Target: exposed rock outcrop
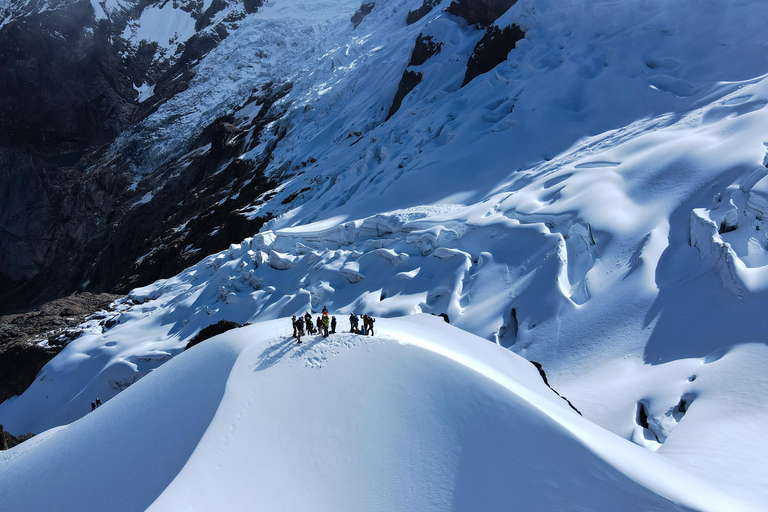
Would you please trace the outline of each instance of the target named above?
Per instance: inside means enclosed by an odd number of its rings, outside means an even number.
[[[4,430],[3,425],[0,425],[0,450],[7,450],[29,439],[35,435],[35,434],[31,432],[26,434],[15,436]]]
[[[462,85],[463,86],[467,84],[476,77],[491,70],[506,60],[509,53],[515,46],[517,42],[524,38],[525,34],[519,26],[514,24],[502,29],[496,26],[489,27],[481,40],[477,43],[467,64],[467,70]]]
[[[351,17],[350,21],[354,24],[354,28],[357,28],[366,16],[371,13],[375,6],[375,2],[369,2],[361,5],[357,12]]]
[[[430,12],[436,6],[440,3],[440,0],[424,0],[422,5],[418,8],[408,12],[406,20],[408,26],[419,21]]]
[[[409,68],[423,65],[431,57],[439,53],[442,47],[442,43],[435,41],[432,36],[421,33],[418,37],[414,45],[408,66],[404,72],[387,116],[387,120],[398,111],[404,99],[422,80],[423,76],[421,72]]]
[[[408,94],[420,83],[423,77],[422,73],[413,71],[406,69],[403,74],[391,106],[387,116],[387,119],[391,118],[400,108],[405,97]]]
[[[202,329],[193,339],[189,341],[184,350],[187,350],[196,345],[208,339],[233,329],[242,327],[244,326],[238,323],[226,320],[222,320],[214,324],[210,325]]]
[[[470,25],[474,25],[480,28],[487,28],[518,1],[516,0],[454,0],[446,10],[446,12],[465,19]]]
[[[128,38],[145,9],[159,8],[146,2],[130,3],[117,7],[88,2],[12,3],[3,10],[0,34],[0,87],[5,92],[0,98],[0,254],[0,313],[16,312],[80,290],[107,291],[124,288],[119,283],[143,284],[184,267],[193,251],[179,258],[185,247],[216,251],[254,232],[263,221],[237,218],[228,223],[231,211],[214,210],[203,192],[222,185],[223,179],[246,181],[245,174],[258,171],[233,160],[233,140],[242,128],[220,122],[211,127],[210,150],[204,156],[171,163],[147,175],[137,187],[130,146],[122,149],[118,155],[111,154],[106,145],[158,109],[165,101],[187,88],[199,61],[222,40],[245,12],[256,12],[263,0],[246,0],[241,7],[231,0],[217,0],[202,11],[203,3],[181,0],[171,6],[194,19],[197,32],[168,51],[154,42]],[[253,190],[240,195],[252,199],[262,193],[265,181],[255,177]],[[196,244],[195,236],[203,238],[226,224],[219,237]],[[147,274],[145,268],[129,270],[143,260],[160,266]],[[140,84],[152,90],[143,98],[138,93]],[[222,20],[221,11],[227,8],[233,13]],[[228,168],[220,177],[211,177],[224,166]],[[157,247],[161,247],[149,260],[144,256]],[[189,230],[172,231],[188,222]],[[260,120],[267,124],[266,108]],[[175,242],[183,238],[181,250]],[[164,191],[158,192],[162,178]],[[106,14],[101,9],[116,9]]]
[[[83,294],[64,298],[46,304],[31,312],[0,317],[0,402],[23,392],[31,384],[42,367],[64,348],[71,340],[82,334],[77,328],[88,316],[96,314],[106,319],[108,315],[104,310],[120,296],[105,294],[96,295],[88,293]]]

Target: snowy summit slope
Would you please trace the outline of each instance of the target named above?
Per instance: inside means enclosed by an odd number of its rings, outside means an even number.
[[[743,505],[678,470],[664,460],[587,422],[545,387],[533,365],[509,352],[445,324],[440,318],[423,316],[381,321],[376,338],[340,332],[325,339],[313,335],[297,346],[283,320],[257,324],[221,335],[180,356],[85,418],[0,455],[0,495],[8,509],[71,510],[199,510],[203,509],[326,510],[507,510],[511,507],[529,510],[732,510]]]
[[[313,8],[332,4],[306,0],[295,11],[271,1],[199,63],[199,79],[142,124],[158,137],[136,160],[137,169],[171,159],[213,119],[229,111],[250,148],[229,163],[253,162],[277,187],[238,214],[272,218],[261,231],[173,277],[136,290],[118,304],[114,327],[92,320],[86,333],[50,362],[25,394],[0,404],[0,420],[10,432],[44,431],[82,418],[94,398],[116,399],[88,417],[6,457],[0,469],[12,478],[36,452],[68,431],[79,432],[125,402],[149,396],[169,367],[191,372],[194,352],[175,358],[201,329],[220,320],[244,322],[281,321],[235,332],[230,339],[266,329],[253,348],[228,344],[234,368],[222,397],[210,393],[199,415],[208,430],[192,433],[143,499],[168,508],[205,477],[227,485],[249,476],[256,450],[288,476],[318,477],[334,448],[356,435],[380,433],[392,444],[378,452],[381,438],[367,437],[354,449],[387,460],[389,448],[403,460],[425,461],[418,449],[445,457],[413,478],[436,477],[443,487],[414,482],[415,495],[430,486],[440,500],[474,493],[502,477],[581,468],[546,484],[538,481],[515,487],[494,486],[483,496],[507,504],[505,492],[535,490],[541,499],[559,500],[558,485],[586,511],[673,506],[655,495],[693,509],[740,510],[768,503],[768,456],[762,432],[768,418],[768,347],[768,220],[768,136],[768,55],[763,46],[768,4],[754,1],[519,1],[495,21],[499,30],[517,24],[526,34],[496,67],[462,86],[470,56],[487,32],[446,11],[451,2],[442,2],[416,23],[406,24],[407,13],[422,1],[379,2],[357,26],[346,19],[347,1],[314,22]],[[393,343],[336,339],[301,350],[282,345],[289,316],[325,306],[345,324],[350,311],[378,316],[383,333],[402,342],[423,320],[392,320],[393,316],[448,313],[452,325],[475,335],[454,362]],[[510,390],[502,367],[492,376],[472,365],[520,361],[503,349],[543,364],[551,384],[584,414],[585,420]],[[398,505],[405,479],[390,463],[384,483],[365,481],[380,494],[363,496],[364,484],[344,491],[364,509],[370,503]],[[338,392],[340,404],[299,399],[340,388],[365,390],[385,405],[387,421],[354,415],[365,406],[360,395]],[[552,451],[518,460],[511,452],[540,438],[563,447],[565,463]],[[278,82],[291,86],[273,106],[251,101],[251,93]],[[422,77],[389,117],[393,99],[406,69]],[[291,509],[311,498],[306,488],[274,496],[265,484],[264,494]],[[348,467],[334,457],[330,469],[357,482],[367,474],[350,455]],[[234,181],[213,209],[224,208],[250,185],[248,179]],[[424,62],[410,64],[415,41],[429,39],[436,45]],[[595,504],[594,472],[612,483],[605,504]],[[242,407],[250,401],[271,410],[282,407],[275,424]],[[266,437],[245,440],[235,418],[239,413]],[[250,367],[267,359],[263,383],[271,393],[259,394]],[[498,470],[484,479],[470,479],[486,456]],[[413,396],[387,395],[399,378],[411,383]],[[477,432],[499,437],[507,429],[520,434],[487,447]],[[263,107],[277,112],[266,126],[252,127]],[[390,383],[368,378],[375,368],[399,376]],[[294,429],[278,448],[270,444],[274,430]],[[312,492],[334,504],[331,488],[317,483]],[[243,448],[242,455],[224,442],[229,427]],[[749,505],[734,505],[707,492],[743,497]],[[434,427],[423,432],[409,421],[412,406],[420,411],[413,421]],[[330,421],[345,435],[335,438],[322,429]],[[467,454],[469,480],[461,478],[461,454]],[[478,396],[494,405],[474,410],[469,406]],[[450,437],[443,445],[428,435],[436,430]],[[465,420],[470,409],[484,419],[476,425]],[[304,417],[292,407],[297,401],[312,413]],[[379,368],[366,358],[367,349],[383,362]],[[214,459],[221,473],[201,472]],[[434,343],[463,336],[452,330]],[[354,384],[343,386],[343,368]],[[278,474],[264,470],[267,483]]]

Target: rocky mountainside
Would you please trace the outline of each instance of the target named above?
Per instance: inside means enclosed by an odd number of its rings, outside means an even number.
[[[345,2],[327,10],[326,20],[287,18],[276,32],[264,32],[289,5],[275,0],[266,5],[274,10],[259,18],[262,1],[216,2],[62,2],[51,4],[9,2],[0,15],[0,65],[4,70],[0,85],[7,92],[0,101],[0,269],[0,312],[18,311],[75,291],[120,292],[175,274],[204,256],[252,234],[300,195],[313,189],[311,182],[292,196],[274,198],[283,180],[316,161],[314,157],[273,165],[273,150],[299,120],[291,108],[301,96],[286,98],[296,79],[296,68],[279,63],[307,46],[304,58],[320,62],[317,72],[333,72],[339,46],[328,47],[327,30],[344,31],[352,41],[365,35],[359,26],[376,5]],[[440,13],[456,19],[455,31],[465,23],[482,35],[466,66],[464,83],[496,66],[525,34],[515,23],[499,26],[491,23],[514,4],[513,0],[439,2],[428,0],[402,15],[404,25],[417,27]],[[384,97],[387,115],[374,115],[363,125],[340,133],[354,141],[397,111],[405,96],[421,81],[422,71],[413,71],[439,52],[443,43],[424,32],[397,57],[406,68],[401,78],[393,76]],[[219,74],[235,75],[236,88],[214,89]],[[210,53],[239,28],[235,41],[216,55]],[[301,23],[307,26],[296,34],[292,31]]]
[[[178,203],[183,195],[196,196],[212,183],[203,183],[206,174],[216,167],[216,157],[195,161],[189,174],[176,180],[173,196],[163,195],[156,201],[133,205],[146,191],[137,185],[129,153],[110,159],[105,150],[120,134],[155,111],[163,103],[188,87],[197,63],[237,26],[237,21],[258,9],[260,0],[242,3],[217,1],[205,7],[201,2],[113,2],[63,1],[54,3],[10,2],[0,9],[0,86],[4,92],[0,101],[0,192],[3,206],[0,210],[0,312],[17,311],[83,288],[98,291],[118,289],[133,261],[159,244],[158,238],[168,233],[168,205]],[[186,221],[210,206],[208,201],[192,201],[179,216]],[[207,142],[220,137],[212,126]],[[159,171],[160,179],[169,172]]]
[[[94,295],[86,292],[82,294],[64,298],[45,304],[29,313],[8,315],[0,317],[0,385],[0,402],[22,393],[34,380],[43,366],[57,354],[71,341],[83,333],[82,324],[88,320],[101,324],[105,330],[114,324],[113,315],[109,311],[110,304],[121,297],[115,295],[105,294]]]

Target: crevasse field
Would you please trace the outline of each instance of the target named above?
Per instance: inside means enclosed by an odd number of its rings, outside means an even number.
[[[0,404],[0,421],[10,433],[34,432],[40,435],[0,455],[0,503],[9,510],[540,510],[545,511],[768,510],[768,447],[763,436],[768,417],[768,168],[768,52],[764,26],[768,5],[755,0],[520,1],[495,23],[519,25],[527,34],[500,65],[461,88],[467,59],[483,33],[437,8],[417,24],[405,25],[405,15],[422,1],[380,0],[356,30],[348,20],[360,2],[286,1],[268,3],[203,60],[196,82],[144,123],[158,132],[146,158],[160,161],[177,152],[200,126],[247,100],[251,89],[284,75],[293,81],[269,173],[281,183],[272,206],[275,217],[261,232],[169,279],[135,290],[116,306],[116,325],[105,331],[98,321],[46,366],[26,393]],[[340,332],[327,338],[309,336],[301,346],[291,340],[290,316],[327,306],[346,332],[350,311],[377,317],[374,338]],[[422,32],[443,43],[440,52],[418,67],[424,78],[390,119],[385,118],[415,39]],[[204,327],[223,319],[253,324],[218,336],[182,354],[185,344]],[[545,385],[536,368],[524,359],[540,362],[551,386],[578,408],[580,415]],[[94,398],[109,403],[89,414]],[[448,313],[450,325],[429,314]]]

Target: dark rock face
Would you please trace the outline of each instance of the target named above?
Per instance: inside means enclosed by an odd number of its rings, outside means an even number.
[[[434,41],[433,37],[422,33],[418,36],[411,54],[410,60],[408,66],[404,72],[387,116],[387,120],[398,111],[406,95],[410,93],[423,79],[422,73],[418,71],[414,71],[408,68],[423,65],[430,58],[439,53],[442,47],[442,43]]]
[[[282,115],[283,110],[273,108],[274,104],[291,90],[291,83],[283,84],[270,84],[252,97],[251,101],[262,105],[259,115],[247,126],[235,126],[231,115],[214,121],[193,144],[193,150],[211,143],[211,150],[205,154],[172,162],[142,180],[135,195],[153,194],[152,200],[126,211],[99,252],[89,277],[94,290],[113,290],[123,293],[161,278],[172,276],[198,261],[201,257],[226,249],[230,245],[256,233],[271,217],[269,213],[250,219],[238,213],[241,208],[271,198],[265,194],[277,186],[263,174],[270,161],[270,147],[260,164],[238,160],[236,156],[258,144],[263,130]],[[229,196],[233,196],[220,205],[220,201]]]
[[[416,9],[411,11],[407,14],[406,21],[407,25],[412,25],[420,20],[430,12],[434,7],[440,3],[440,0],[424,0],[422,6]]]
[[[506,60],[509,53],[515,46],[517,42],[524,38],[525,34],[519,26],[513,25],[501,29],[496,26],[489,27],[483,37],[477,44],[467,64],[467,69],[462,86],[467,84],[476,77],[491,70]]]
[[[127,176],[116,171],[104,168],[92,171],[85,176],[75,168],[60,168],[35,157],[17,151],[0,148],[0,198],[3,206],[0,210],[0,304],[0,312],[24,311],[30,306],[76,291],[86,279],[85,274],[92,263],[87,257],[95,255],[87,249],[90,244],[108,231],[114,210],[122,204],[119,194],[129,183]]]
[[[244,5],[246,12],[250,14],[256,12],[263,4],[263,0],[244,0]]]
[[[443,45],[439,42],[434,41],[432,36],[420,34],[418,37],[411,55],[409,66],[419,66],[425,63],[431,57],[439,53]]]
[[[98,26],[89,34],[82,28],[93,25],[93,10],[89,2],[76,2],[56,11],[47,11],[9,24],[0,31],[0,88],[0,146],[19,148],[54,160],[68,155],[70,159],[91,147],[110,141],[130,123],[136,109],[132,99],[136,96],[126,69],[122,66],[117,49],[109,43],[109,34],[106,25]]]
[[[247,126],[236,127],[231,116],[213,122],[190,147],[194,156],[182,156],[144,177],[135,189],[130,187],[134,178],[125,160],[120,155],[109,161],[105,151],[89,152],[75,168],[61,168],[15,150],[0,150],[0,198],[4,200],[0,215],[0,312],[22,311],[36,304],[77,291],[116,291],[124,293],[131,289],[177,273],[197,261],[201,256],[224,250],[234,241],[239,241],[257,232],[270,215],[249,219],[237,213],[238,209],[255,202],[276,185],[263,177],[269,161],[269,150],[260,165],[239,160],[235,156],[257,144],[264,129],[285,112],[272,106],[291,90],[289,84],[271,84],[253,95],[252,101],[262,105],[259,115]],[[221,204],[217,203],[230,195],[237,196]],[[211,150],[201,152],[208,143]]]
[[[138,19],[149,2],[137,2],[96,22],[91,2],[83,0],[73,2],[52,0],[42,13],[39,3],[8,5],[2,16],[14,15],[0,31],[0,186],[0,313],[26,310],[35,305],[80,290],[100,291],[117,289],[119,281],[141,283],[180,269],[178,264],[167,266],[168,255],[160,259],[161,269],[142,276],[143,270],[124,276],[140,257],[164,241],[180,239],[169,230],[189,220],[197,236],[226,222],[226,214],[219,209],[213,216],[203,192],[222,183],[209,177],[232,156],[232,144],[240,128],[219,124],[210,129],[219,131],[203,144],[211,143],[210,155],[182,165],[171,163],[135,187],[130,154],[108,155],[107,144],[153,112],[167,100],[187,88],[198,61],[219,44],[237,20],[234,14],[215,26],[210,25],[215,14],[227,7],[231,0],[216,0],[202,13],[203,2],[179,0],[180,7],[194,17],[199,31],[164,60],[156,60],[157,43],[141,42],[136,48],[119,36],[130,21]],[[247,222],[237,219],[220,234],[245,238],[260,221]],[[134,84],[154,84],[154,95],[140,103]],[[232,181],[252,170],[236,162],[223,175]],[[200,243],[219,251],[233,241],[213,238],[217,241]],[[245,11],[254,12],[263,4],[263,0],[244,0]],[[161,178],[170,180],[165,192],[155,194]],[[253,179],[260,194],[265,183],[257,177]],[[148,201],[138,201],[150,192]],[[182,202],[184,208],[172,208]]]
[[[240,323],[225,320],[221,320],[215,324],[210,325],[201,330],[193,339],[189,341],[184,350],[187,350],[196,345],[206,340],[232,329],[243,327]]]
[[[446,12],[465,19],[470,25],[474,25],[480,28],[487,28],[497,19],[518,1],[516,0],[454,0],[446,10]]]
[[[413,90],[422,80],[423,76],[420,72],[416,72],[406,69],[404,72],[395,95],[392,105],[387,116],[387,120],[394,115],[399,109],[405,96]]]
[[[375,6],[375,1],[370,3],[362,4],[358,11],[354,14],[350,20],[354,24],[354,28],[357,28],[359,25],[368,14],[370,14]]]
[[[0,317],[0,403],[13,396],[23,393],[32,383],[43,366],[57,354],[72,340],[81,334],[77,327],[81,323],[89,316],[106,308],[120,296],[107,294],[95,295],[86,293],[80,295],[68,297],[46,304],[32,312]],[[102,313],[105,319],[108,314]]]

